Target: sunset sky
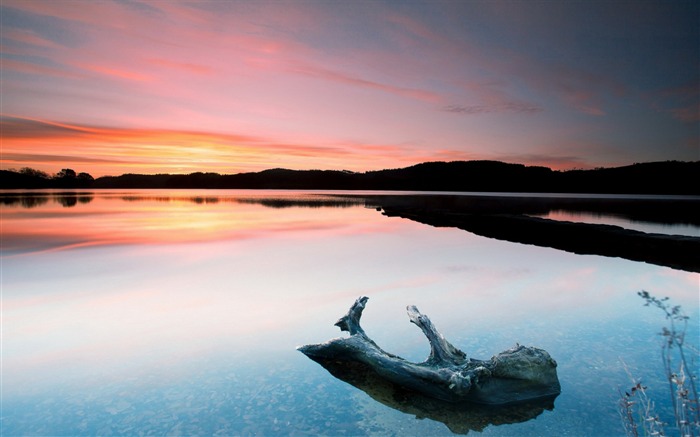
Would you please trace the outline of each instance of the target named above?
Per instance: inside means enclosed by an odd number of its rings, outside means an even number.
[[[97,176],[130,173],[190,173],[196,171],[235,173],[273,168],[370,170],[403,167],[426,161],[488,159],[565,169],[623,165],[662,160],[700,161],[700,2],[662,1],[305,1],[157,1],[1,0],[2,169],[30,167],[54,173],[65,167]]]

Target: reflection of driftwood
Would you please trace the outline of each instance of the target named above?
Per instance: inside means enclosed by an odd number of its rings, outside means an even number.
[[[357,299],[346,315],[335,323],[339,328],[350,333],[350,337],[334,339],[320,344],[301,346],[299,350],[316,361],[346,362],[352,364],[359,363],[369,367],[381,377],[394,384],[430,397],[450,402],[468,401],[485,404],[500,405],[541,398],[550,398],[559,394],[560,387],[556,371],[556,363],[545,350],[519,345],[484,361],[467,358],[466,354],[449,343],[436,329],[427,316],[423,315],[413,306],[407,307],[410,321],[420,327],[430,342],[431,351],[427,361],[418,364],[409,362],[400,357],[386,352],[367,336],[360,325],[360,318],[368,298],[362,297]]]
[[[443,423],[455,434],[466,434],[471,430],[482,432],[487,426],[520,423],[536,418],[546,410],[553,410],[555,395],[502,406],[493,406],[464,402],[448,402],[425,396],[392,383],[383,378],[369,366],[361,363],[329,359],[313,358],[335,377],[364,391],[374,400],[404,413],[413,415],[420,419],[428,419]]]
[[[552,220],[515,214],[478,214],[442,211],[432,211],[414,208],[385,208],[385,215],[406,218],[422,223],[438,227],[456,227],[478,235],[507,241],[553,248],[579,254],[589,254],[623,258],[635,261],[640,261],[692,272],[700,272],[700,238],[687,236],[652,234],[626,229],[611,225],[578,223]]]

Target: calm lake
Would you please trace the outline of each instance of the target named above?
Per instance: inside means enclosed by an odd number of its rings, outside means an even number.
[[[549,435],[623,435],[618,408],[619,392],[632,386],[628,372],[644,381],[663,419],[673,422],[660,354],[660,329],[668,323],[660,309],[646,307],[636,292],[645,290],[658,297],[668,296],[690,316],[688,340],[697,348],[700,274],[617,258],[585,255],[485,238],[455,228],[439,228],[381,214],[374,199],[335,196],[333,192],[181,190],[108,190],[100,191],[0,193],[2,221],[2,435],[448,435],[467,433],[498,436]],[[419,363],[429,355],[428,341],[406,316],[406,305],[415,304],[449,341],[472,357],[485,359],[518,343],[543,348],[557,361],[562,390],[552,406],[521,415],[488,416],[477,410],[426,412],[421,406],[386,403],[337,378],[294,348],[344,335],[333,324],[360,295],[370,297],[361,322],[368,335],[385,350]],[[644,231],[699,236],[697,226],[645,224]],[[580,220],[606,221],[600,214],[578,214]],[[549,218],[571,220],[571,215],[556,211]],[[614,224],[627,226],[618,216]]]

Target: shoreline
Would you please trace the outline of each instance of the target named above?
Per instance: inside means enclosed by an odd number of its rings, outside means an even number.
[[[383,215],[390,217],[399,217],[436,227],[455,227],[485,237],[516,243],[547,247],[582,255],[597,255],[627,259],[632,261],[643,262],[685,271],[700,273],[700,238],[688,236],[656,234],[626,229],[615,225],[582,223],[547,219],[538,217],[532,217],[521,214],[456,212],[447,210],[433,211],[412,207],[383,206]]]

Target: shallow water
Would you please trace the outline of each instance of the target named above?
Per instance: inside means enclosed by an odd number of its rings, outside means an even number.
[[[553,220],[576,222],[594,224],[602,224],[619,226],[627,229],[650,233],[655,233],[669,235],[679,235],[695,237],[700,237],[700,228],[687,224],[664,224],[639,221],[631,221],[627,219],[610,215],[595,213],[579,213],[560,211],[553,211],[541,217]]]
[[[552,407],[525,421],[510,424],[482,423],[483,435],[623,435],[617,404],[620,390],[632,385],[625,369],[646,382],[661,414],[669,421],[669,398],[661,364],[659,332],[666,322],[660,310],[645,307],[636,293],[642,289],[660,297],[668,296],[692,317],[688,337],[697,345],[699,274],[614,258],[576,255],[551,249],[487,239],[457,229],[435,228],[399,218],[387,218],[360,198],[340,198],[316,192],[108,190],[67,194],[47,192],[2,197],[2,435],[322,435],[450,435],[455,415],[423,418],[380,402],[363,391],[336,378],[294,349],[301,344],[320,342],[342,335],[333,324],[361,294],[370,298],[361,322],[367,334],[386,350],[413,361],[423,361],[430,349],[420,330],[408,322],[404,306],[414,303],[452,343],[474,358],[486,358],[517,343],[545,348],[557,362],[562,391]]]

